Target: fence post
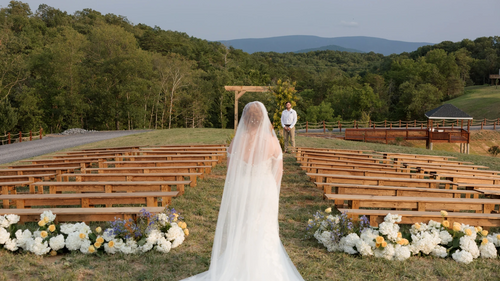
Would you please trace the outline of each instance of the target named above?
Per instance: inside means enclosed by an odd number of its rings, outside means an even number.
[[[401,128],[401,124],[402,124],[400,119],[399,122],[399,128]]]
[[[493,125],[493,130],[496,130],[496,122],[494,122]]]
[[[443,127],[445,127],[445,120],[443,118]]]
[[[40,128],[39,138],[41,141],[42,138],[43,128]]]
[[[308,131],[308,121],[306,121],[306,134]]]
[[[373,129],[375,129],[376,125],[377,124],[373,123]]]
[[[406,128],[408,131],[408,121],[406,124]]]
[[[354,127],[357,129],[358,128],[356,120],[354,120]]]
[[[384,128],[388,127],[387,126],[387,120],[384,120]]]
[[[423,129],[423,123],[421,123],[421,129]]]
[[[339,120],[338,123],[339,132],[341,132],[341,124]]]
[[[326,130],[325,121],[323,121],[323,132],[326,133]]]
[[[451,128],[453,131],[454,127],[454,123],[455,122],[451,123]]]
[[[392,129],[392,122],[390,122],[390,129]]]
[[[19,131],[19,142],[22,142],[22,131]]]
[[[11,135],[9,131],[8,136],[8,144],[11,144]]]
[[[29,131],[30,141],[32,141],[32,131],[31,130]]]

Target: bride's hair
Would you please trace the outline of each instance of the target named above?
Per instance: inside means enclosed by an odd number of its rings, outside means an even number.
[[[254,102],[253,102],[246,105],[243,111],[243,121],[245,125],[247,128],[252,130],[256,129],[262,124],[264,113],[258,103]]]

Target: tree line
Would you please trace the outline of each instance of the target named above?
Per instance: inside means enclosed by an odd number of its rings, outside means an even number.
[[[46,5],[41,5],[33,12],[27,3],[11,0],[8,6],[0,9],[0,132],[36,130],[43,127],[46,132],[57,132],[74,127],[101,130],[152,128],[205,127],[228,128],[233,127],[234,93],[225,91],[224,85],[274,86],[279,80],[296,84],[296,108],[302,121],[368,120],[399,119],[407,120],[422,119],[424,113],[444,101],[463,94],[465,86],[489,83],[489,74],[498,72],[500,65],[500,37],[483,37],[472,40],[465,39],[460,42],[443,42],[435,45],[422,47],[413,52],[387,56],[373,53],[354,53],[335,51],[320,51],[305,53],[247,53],[221,44],[192,37],[184,33],[132,23],[125,17],[86,9],[70,14]],[[273,93],[247,94],[240,98],[240,107],[252,100],[259,100],[266,104],[271,115],[279,106]]]

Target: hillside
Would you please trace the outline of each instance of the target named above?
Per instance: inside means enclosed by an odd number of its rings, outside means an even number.
[[[333,51],[352,52],[358,53],[362,53],[364,52],[355,49],[340,47],[342,46],[332,45],[327,45],[329,46],[325,46],[317,48],[306,49],[295,51],[295,53],[304,53],[316,51],[324,51],[328,50]]]
[[[380,53],[384,55],[397,54],[405,52],[411,52],[417,50],[420,46],[433,45],[432,43],[418,42],[409,42],[390,40],[380,38],[360,36],[327,38],[315,36],[299,35],[286,36],[265,38],[253,38],[229,40],[221,40],[220,42],[227,46],[231,46],[249,53],[262,52],[275,52],[279,53],[294,52],[306,49],[314,49],[332,45],[339,46],[345,48],[357,50],[364,52],[371,52]]]
[[[465,88],[465,94],[459,97],[445,102],[452,104],[464,111],[470,115],[475,119],[493,119],[500,118],[500,87],[496,88],[493,86],[484,85],[486,86],[473,86]]]

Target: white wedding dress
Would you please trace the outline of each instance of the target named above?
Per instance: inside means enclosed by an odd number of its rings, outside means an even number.
[[[228,158],[228,170],[219,214],[209,270],[184,280],[195,281],[250,281],[267,280],[272,281],[299,280],[303,279],[289,258],[279,238],[278,214],[279,210],[279,196],[282,173],[282,153],[263,104],[259,102],[251,102],[245,107],[237,132],[229,149]]]

